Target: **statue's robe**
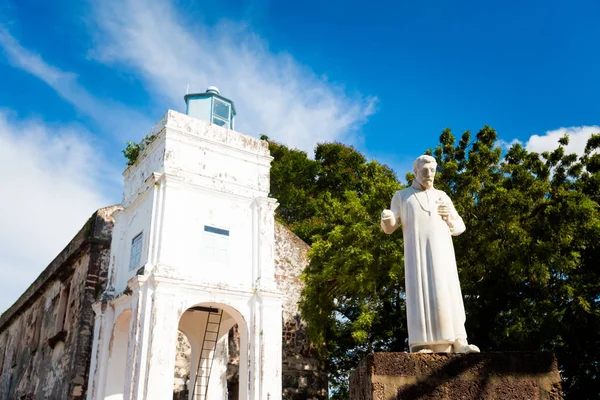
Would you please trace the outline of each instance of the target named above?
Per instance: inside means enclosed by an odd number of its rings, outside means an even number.
[[[415,352],[425,345],[452,344],[458,339],[466,339],[464,307],[451,235],[458,235],[465,231],[465,224],[454,208],[450,199],[444,192],[436,189],[422,190],[415,180],[412,186],[397,192],[391,201],[391,209],[396,219],[396,224],[401,223],[404,240],[406,303],[410,349]],[[449,222],[444,221],[437,211],[438,199],[451,206]]]

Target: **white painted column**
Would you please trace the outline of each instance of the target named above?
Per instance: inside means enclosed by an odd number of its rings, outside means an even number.
[[[140,330],[138,329],[140,321],[140,313],[143,308],[141,306],[144,294],[140,288],[139,283],[139,279],[136,277],[130,281],[128,287],[133,288],[130,300],[131,313],[128,337],[127,364],[125,382],[124,399],[130,399],[134,391],[135,384],[136,362],[136,352],[139,345],[138,340],[140,340]]]
[[[96,383],[98,386],[97,395],[96,399],[103,400],[105,396],[107,372],[110,356],[110,343],[112,338],[115,319],[115,312],[114,307],[109,303],[103,304],[104,314],[102,324],[102,330],[104,334],[104,338],[100,340],[102,346],[98,349],[99,353],[98,359],[100,363]]]
[[[258,278],[255,282],[256,293],[253,297],[252,320],[250,326],[250,377],[251,383],[250,398],[258,400],[272,400],[281,398],[282,388],[282,364],[281,344],[282,338],[282,295],[276,290],[274,259],[274,211],[278,205],[275,199],[265,197],[255,199],[255,236],[257,257],[254,262],[257,262]]]
[[[261,357],[260,350],[260,332],[261,328],[260,319],[260,315],[262,311],[262,306],[260,297],[255,293],[251,299],[251,315],[249,323],[248,345],[249,355],[249,394],[248,399],[251,400],[260,399],[260,384],[261,374],[260,361]]]
[[[271,293],[261,292],[260,295],[262,304],[261,311],[260,351],[261,357],[261,363],[260,367],[262,372],[260,379],[260,399],[269,400],[281,399],[282,393],[282,350],[281,346],[282,338],[282,306],[281,295],[277,293]]]
[[[151,333],[150,326],[150,322],[152,318],[153,308],[154,285],[144,277],[135,277],[129,281],[129,286],[134,292],[133,298],[135,303],[132,308],[132,313],[130,329],[130,345],[128,349],[128,372],[127,381],[131,383],[130,392],[130,399],[144,399],[145,394],[146,374],[148,366],[148,345]]]
[[[250,375],[249,370],[251,365],[249,361],[249,335],[247,322],[240,322],[238,325],[240,341],[240,349],[239,372],[239,400],[246,400],[250,399],[249,390],[250,384],[249,377]],[[246,321],[251,319],[245,314]]]
[[[172,398],[175,361],[179,315],[177,304],[177,288],[168,283],[157,283],[154,293],[153,312],[151,320],[145,324],[144,330],[149,330],[150,335],[148,344],[146,348],[148,352],[144,396],[137,395],[136,399],[155,400],[162,400]]]
[[[276,290],[274,259],[274,211],[279,203],[274,199],[265,197],[263,198],[256,198],[253,204],[254,211],[253,216],[254,229],[253,240],[255,256],[253,261],[254,281],[254,286],[270,290]]]
[[[108,320],[111,316],[112,312],[112,308],[108,307],[107,303],[96,302],[92,306],[95,313],[94,332],[94,339],[92,347],[90,370],[88,381],[87,400],[94,400],[101,399],[104,388],[104,382],[103,378],[108,358],[108,345],[112,331],[112,325]]]

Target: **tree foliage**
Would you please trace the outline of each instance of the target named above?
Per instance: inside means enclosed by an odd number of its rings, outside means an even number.
[[[127,161],[127,166],[133,165],[137,160],[141,152],[150,144],[156,139],[156,135],[147,135],[140,143],[132,142],[126,142],[126,148],[122,152],[125,157]]]
[[[566,154],[567,137],[562,137],[555,151],[536,154],[517,144],[504,154],[498,146],[496,131],[486,126],[472,138],[470,132],[463,133],[458,143],[449,129],[444,130],[436,148],[429,151],[438,161],[436,187],[447,192],[467,225],[467,232],[453,239],[467,316],[467,330],[470,340],[485,350],[549,350],[555,352],[563,373],[564,387],[569,398],[580,399],[600,391],[597,379],[600,368],[600,155],[600,134],[592,136],[583,155]],[[301,307],[312,340],[329,362],[330,382],[339,398],[344,398],[347,373],[370,351],[403,351],[408,349],[404,295],[403,243],[401,232],[386,236],[379,226],[380,211],[388,207],[393,193],[402,187],[391,170],[375,161],[368,161],[353,148],[337,143],[318,144],[313,161],[304,153],[270,141],[273,163],[271,192],[279,201],[278,217],[311,246],[311,262],[304,275],[305,286]]]

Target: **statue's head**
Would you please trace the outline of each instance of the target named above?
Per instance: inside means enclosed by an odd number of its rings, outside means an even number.
[[[415,160],[413,164],[413,170],[416,176],[416,180],[423,188],[428,189],[432,188],[435,176],[437,165],[437,163],[434,157],[427,155],[422,155]]]

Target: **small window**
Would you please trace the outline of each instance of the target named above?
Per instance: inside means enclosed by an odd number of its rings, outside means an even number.
[[[70,283],[61,286],[57,308],[56,318],[55,323],[55,334],[58,334],[64,331],[68,331],[68,326],[70,322],[69,313],[70,284]]]
[[[204,226],[204,253],[207,261],[224,264],[227,263],[228,257],[228,253],[229,231],[227,230],[209,226]]]
[[[230,104],[227,103],[217,98],[213,98],[213,102],[212,123],[217,125],[222,126],[229,128],[230,124]]]
[[[228,122],[220,119],[215,116],[213,116],[213,118],[212,123],[217,124],[215,125],[226,127],[228,128]]]
[[[130,263],[129,270],[132,270],[140,265],[142,246],[143,233],[140,233],[132,239],[130,259]]]
[[[229,231],[224,229],[222,229],[210,226],[204,226],[204,231],[206,232],[210,232],[216,234],[225,236],[229,236]]]
[[[218,117],[224,120],[228,121],[230,117],[230,105],[227,103],[219,99],[215,98],[214,97],[213,110],[213,114]]]

